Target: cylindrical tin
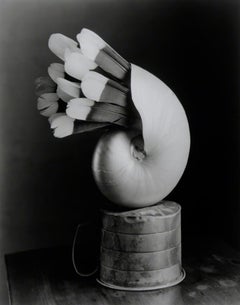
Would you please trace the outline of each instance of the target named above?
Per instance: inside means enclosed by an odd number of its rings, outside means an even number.
[[[100,267],[99,282],[105,286],[117,289],[132,290],[149,290],[172,286],[183,280],[185,273],[182,269],[181,262],[181,206],[173,202],[165,201],[150,207],[124,212],[119,212],[103,211],[102,216],[102,234],[100,256]]]

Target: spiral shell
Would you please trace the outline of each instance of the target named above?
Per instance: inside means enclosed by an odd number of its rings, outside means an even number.
[[[142,123],[142,136],[133,131],[111,131],[102,136],[96,148],[93,159],[93,171],[96,182],[99,188],[106,197],[110,200],[121,205],[131,207],[138,207],[147,206],[156,203],[161,200],[169,194],[177,184],[183,173],[187,163],[190,145],[190,137],[188,121],[184,110],[181,104],[173,92],[160,80],[145,70],[133,64],[131,66],[131,92],[133,102],[141,117]]]

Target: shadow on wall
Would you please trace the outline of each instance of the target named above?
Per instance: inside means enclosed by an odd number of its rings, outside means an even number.
[[[6,251],[66,243],[71,243],[76,224],[92,216],[105,200],[95,186],[91,172],[91,159],[95,145],[100,133],[74,136],[66,139],[56,139],[52,137],[47,121],[37,114],[33,83],[35,78],[46,73],[48,64],[58,61],[47,48],[47,40],[51,33],[60,32],[73,38],[84,27],[94,30],[107,41],[126,58],[157,75],[173,89],[185,107],[189,119],[192,138],[191,154],[188,167],[180,183],[168,198],[183,205],[183,225],[184,233],[209,233],[228,234],[232,232],[238,233],[239,229],[237,220],[240,216],[238,206],[238,179],[239,161],[237,120],[238,112],[238,30],[237,25],[238,1],[89,1],[18,1],[0,2],[0,36],[1,50],[0,55],[1,139],[1,223],[9,239]]]

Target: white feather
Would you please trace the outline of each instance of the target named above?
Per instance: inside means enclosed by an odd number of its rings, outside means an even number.
[[[43,99],[38,99],[37,105],[37,109],[40,110],[41,110],[50,106],[52,103],[48,101],[46,101]]]
[[[83,28],[79,34],[77,35],[77,39],[81,47],[81,43],[83,43],[86,41],[92,42],[91,43],[96,45],[100,49],[104,48],[107,44],[101,37],[94,32],[88,29],[84,28]]]
[[[40,112],[41,115],[46,116],[48,117],[57,112],[58,108],[58,99],[59,99],[56,93],[46,93],[44,94],[43,94],[38,98],[37,107],[38,110],[42,110]]]
[[[82,79],[87,72],[96,68],[97,66],[93,61],[83,55],[79,53],[72,53],[66,58],[65,65],[65,70],[68,74],[77,79],[82,80]]]
[[[67,94],[58,86],[57,89],[57,94],[61,100],[67,103],[68,102],[69,102],[72,98],[73,97]]]
[[[77,35],[77,39],[81,47],[81,49],[84,55],[93,60],[96,58],[100,50],[106,46],[106,42],[96,34],[93,32],[87,29],[82,29],[82,31]]]
[[[66,47],[64,54],[64,60],[66,61],[72,53],[75,53],[82,54],[82,53],[81,49],[78,48],[73,51],[71,49],[67,48]]]
[[[101,38],[93,32],[87,29],[83,29],[77,36],[77,40],[79,41],[81,48],[83,54],[97,63],[105,72],[109,73],[115,77],[119,79],[125,79],[127,72],[130,68],[130,63],[128,62],[109,45]],[[99,53],[101,56],[98,58]]]
[[[49,117],[57,112],[58,108],[58,104],[59,103],[56,102],[52,103],[52,104],[48,106],[49,107],[45,109],[41,111],[40,110],[40,114],[44,116]]]
[[[99,100],[108,80],[109,79],[100,74],[99,73],[90,71],[91,72],[88,72],[82,80],[82,82],[81,87],[84,94],[87,98],[97,101],[99,101]]]
[[[90,107],[96,104],[95,103],[94,101],[87,98],[75,98],[71,100],[70,101],[68,104],[69,105],[73,105],[73,104],[77,105],[77,104],[85,106],[89,106]]]
[[[59,98],[58,97],[56,93],[45,93],[43,94],[39,97],[37,101],[38,101],[38,109],[41,109],[50,105],[55,102],[57,102]]]
[[[66,112],[69,117],[76,119],[82,120],[86,120],[86,119],[91,111],[91,108],[87,106],[77,105],[71,105],[67,108]]]
[[[70,135],[73,133],[74,123],[74,119],[71,118],[66,115],[61,115],[52,119],[51,124],[51,128],[54,129],[54,136],[58,138],[62,138]]]
[[[77,49],[78,49],[77,44],[78,43],[71,39],[66,36],[59,33],[57,33],[51,35],[48,42],[49,49],[57,56],[61,59],[64,60],[65,51],[67,48],[73,51]]]
[[[64,96],[64,92],[65,94],[64,101],[68,102],[69,100],[68,96],[72,97],[70,99],[79,97],[80,95],[80,84],[74,83],[63,78],[58,78],[57,81],[58,86],[57,91],[58,95],[60,93],[60,95]],[[60,88],[60,91],[59,90]]]
[[[48,119],[48,121],[50,124],[51,126],[52,121],[58,117],[65,115],[65,113],[55,113],[51,115]]]
[[[91,111],[91,106],[95,105],[94,101],[88,99],[82,98],[78,98],[80,99],[73,99],[68,103],[66,112],[70,117],[81,120],[86,120],[86,119]]]
[[[63,78],[64,76],[64,65],[62,64],[56,63],[52,63],[48,68],[48,73],[52,80],[56,83],[57,78]]]

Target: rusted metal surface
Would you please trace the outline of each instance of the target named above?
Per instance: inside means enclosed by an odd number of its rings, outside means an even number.
[[[144,234],[139,235],[135,234],[130,234],[116,233],[104,230],[102,230],[102,237],[101,244],[105,249],[109,249],[126,252],[136,252],[140,253],[144,252],[161,251],[167,249],[172,248],[181,243],[181,227],[179,225],[175,230],[160,233]]]
[[[103,211],[102,215],[103,229],[111,232],[131,234],[144,234],[159,233],[174,230],[180,225],[181,221],[181,207],[177,203],[170,201],[162,201],[157,204],[153,206],[140,209],[117,213],[110,211]]]
[[[175,202],[167,201],[162,201],[155,205],[139,209],[123,212],[102,211],[102,235],[100,253],[100,268],[99,281],[104,285],[118,289],[132,290],[139,289],[146,290],[173,286],[183,280],[185,274],[182,269],[181,252],[181,206]]]

